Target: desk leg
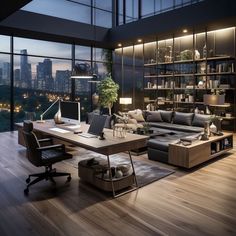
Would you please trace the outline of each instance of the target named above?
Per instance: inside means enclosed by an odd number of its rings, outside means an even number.
[[[117,194],[115,193],[114,184],[111,171],[110,160],[109,155],[107,155],[108,166],[109,170],[109,175],[111,182],[113,196],[114,198],[117,197],[121,196],[127,193],[135,190],[138,189],[138,185],[135,171],[133,163],[132,158],[130,151],[128,152],[129,154],[129,156],[132,168],[135,181],[135,186],[137,187],[134,187],[131,189],[123,192],[119,194]]]
[[[132,167],[134,177],[135,181],[135,184],[137,188],[138,186],[138,185],[135,171],[132,159],[131,153],[129,150],[128,154],[129,152],[129,156]]]
[[[113,182],[111,170],[110,161],[109,155],[107,155],[108,166],[109,170],[109,175],[111,182],[112,189],[113,195],[113,197],[117,196],[115,195],[114,184]]]

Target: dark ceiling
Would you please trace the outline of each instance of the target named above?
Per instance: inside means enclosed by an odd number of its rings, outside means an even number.
[[[25,5],[32,1],[32,0],[1,0],[0,17],[0,21],[1,21],[9,16],[18,10]]]
[[[236,0],[206,0],[202,2],[150,17],[110,29],[105,28],[59,18],[20,10],[16,10],[31,1],[27,0],[18,1],[8,0],[3,0],[6,8],[1,9],[0,17],[5,19],[0,21],[0,33],[30,38],[41,39],[60,42],[71,43],[108,48],[116,48],[119,42],[124,46],[136,44],[138,38],[142,38],[144,42],[153,41],[157,39],[163,39],[175,36],[181,36],[183,28],[188,28],[189,32],[201,32],[205,30],[211,30],[234,26],[236,25]]]

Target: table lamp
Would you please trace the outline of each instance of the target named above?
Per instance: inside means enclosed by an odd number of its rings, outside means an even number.
[[[132,98],[128,97],[120,97],[119,100],[119,104],[124,105],[124,111],[127,111],[128,109],[128,107],[127,106],[131,104],[132,104]]]

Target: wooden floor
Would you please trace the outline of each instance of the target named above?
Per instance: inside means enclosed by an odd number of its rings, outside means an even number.
[[[11,133],[0,133],[0,235],[25,235],[84,235],[159,235],[236,235],[236,146],[231,155],[227,155],[189,172],[177,169],[175,173],[129,194],[113,199],[78,180],[77,169],[66,163],[58,163],[56,166],[58,170],[71,172],[73,178],[70,184],[65,184],[65,179],[61,178],[57,180],[57,188],[46,181],[32,187],[28,197],[24,196],[23,191],[27,174],[37,172],[39,168],[32,166],[25,157],[25,149],[17,144],[17,132]],[[146,155],[134,158],[148,159]]]

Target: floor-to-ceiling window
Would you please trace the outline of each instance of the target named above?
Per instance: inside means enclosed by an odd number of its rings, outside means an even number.
[[[82,65],[88,65],[98,81],[106,77],[107,73],[111,72],[111,54],[110,50],[83,46],[60,43],[38,40],[0,35],[0,131],[7,131],[11,129],[11,125],[15,122],[20,122],[25,119],[39,119],[42,112],[46,110],[48,106],[59,97],[65,100],[71,99],[72,87],[71,73],[73,65],[78,63]],[[81,120],[85,119],[86,112],[90,112],[93,107],[91,104],[91,96],[96,90],[96,83],[93,83],[92,80],[76,80],[74,88],[76,100],[81,102]],[[58,106],[55,106],[51,111],[45,114],[44,119],[52,118]],[[14,109],[10,109],[14,101]],[[11,114],[14,114],[14,119],[11,119]],[[72,59],[75,54],[75,61]]]
[[[61,18],[79,22],[108,28],[112,28],[112,0],[54,0],[34,0],[22,8],[22,10],[38,13],[46,15],[53,16]]]
[[[11,75],[10,68],[10,37],[8,36],[1,36],[0,39],[0,132],[2,131],[6,131],[10,129],[10,73]]]

